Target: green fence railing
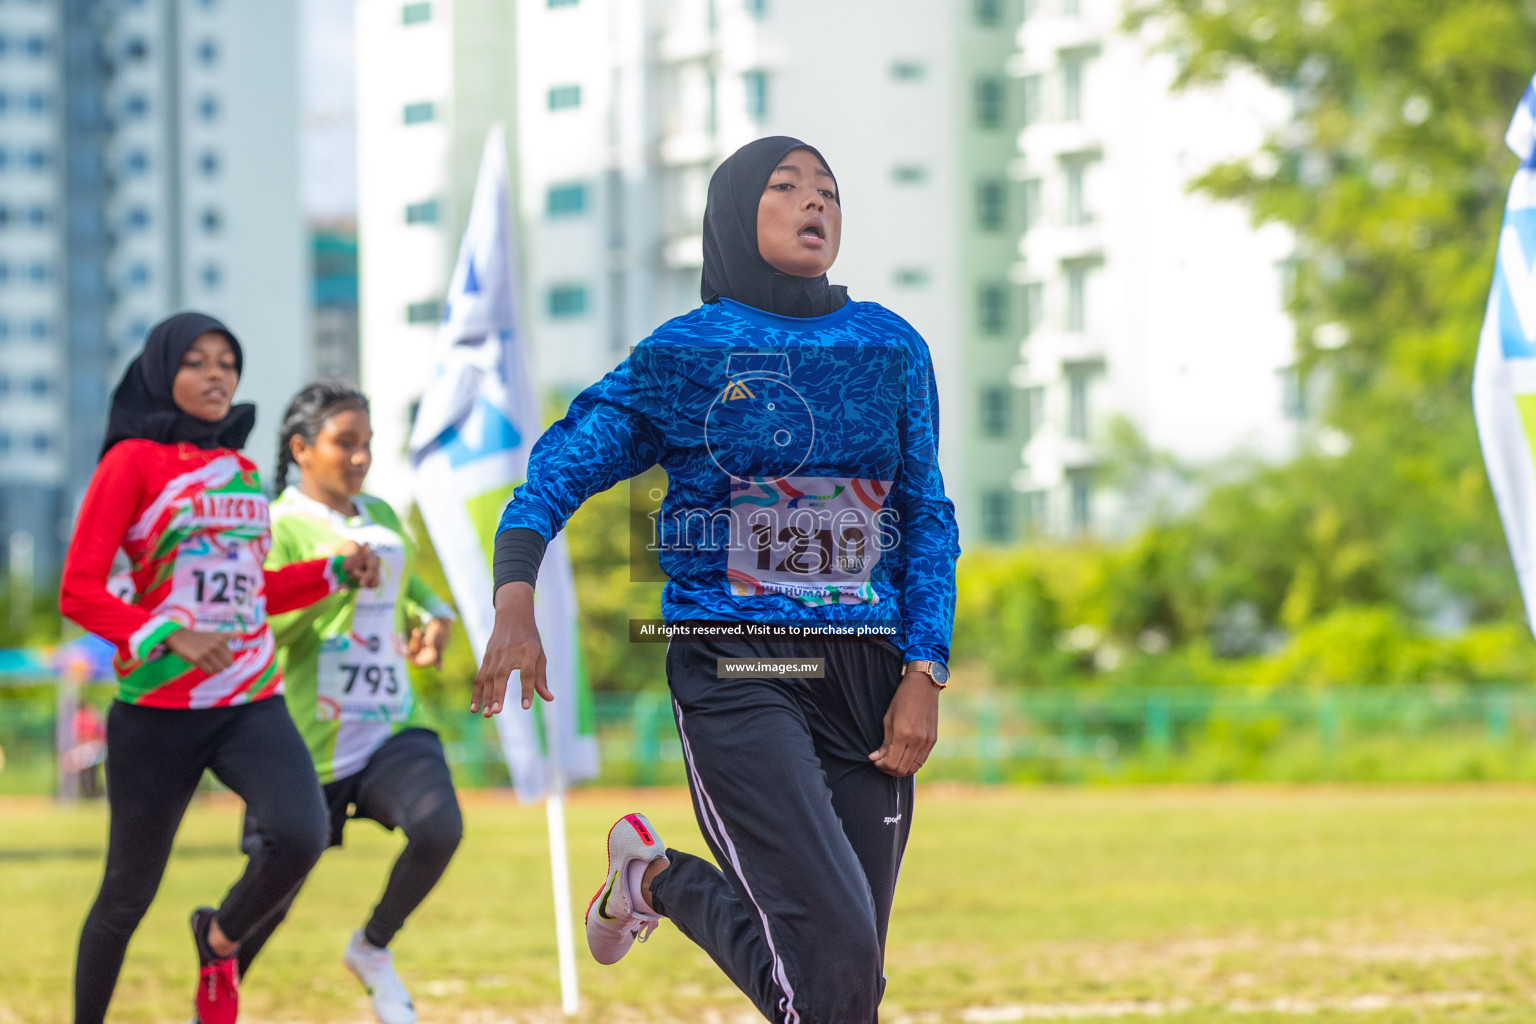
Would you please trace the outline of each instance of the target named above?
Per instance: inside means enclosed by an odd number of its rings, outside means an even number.
[[[941,699],[940,739],[924,770],[924,779],[989,783],[1036,780],[1073,782],[1391,780],[1536,779],[1536,686],[1451,686],[1443,687],[1353,687],[1310,691],[1226,689],[1155,690],[1023,690],[968,693],[952,688]],[[665,689],[630,694],[598,694],[593,705],[604,769],[598,784],[647,786],[684,784],[682,753]],[[51,792],[56,782],[52,685],[0,689],[0,793]],[[506,775],[493,724],[455,709],[437,715],[457,775],[466,786],[505,785]],[[110,687],[89,687],[86,699],[100,707],[110,700]]]

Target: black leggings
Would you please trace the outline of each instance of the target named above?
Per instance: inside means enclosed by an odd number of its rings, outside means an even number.
[[[885,941],[898,873],[912,821],[914,779],[888,777],[867,759],[884,739],[883,719],[901,678],[901,655],[885,642],[802,643],[730,640],[669,646],[667,671],[697,819],[716,863],[670,848],[671,865],[652,880],[652,905],[709,954],[766,1018],[779,1024],[874,1024],[882,995]],[[719,677],[717,658],[825,658],[825,679]]]
[[[393,867],[383,893],[364,929],[364,936],[373,946],[386,947],[442,876],[463,836],[462,818],[441,743],[434,732],[413,727],[390,737],[360,771],[323,787],[331,815],[331,845],[339,847],[350,804],[354,809],[351,817],[372,819],[390,829],[400,827],[408,842]],[[288,913],[303,881],[242,940],[239,955],[240,974],[243,979],[259,952]],[[248,848],[264,834],[265,824],[254,812],[247,813],[246,842]]]
[[[171,852],[173,839],[205,768],[210,770],[270,824],[261,843],[250,850],[245,872],[228,892],[216,914],[219,927],[230,939],[241,940],[305,875],[325,848],[326,822],[320,787],[308,752],[280,696],[239,706],[192,710],[151,708],[115,702],[108,713],[106,770],[110,818],[109,843],[102,886],[81,932],[75,975],[75,1024],[99,1024],[105,1016],[130,938],[154,898]]]

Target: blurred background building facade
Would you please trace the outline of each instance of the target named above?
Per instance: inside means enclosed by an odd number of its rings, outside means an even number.
[[[1196,466],[1242,451],[1271,459],[1291,454],[1305,410],[1294,379],[1294,328],[1284,306],[1291,244],[1283,228],[1255,230],[1241,207],[1189,193],[1190,181],[1217,163],[1256,152],[1267,130],[1287,121],[1288,99],[1255,80],[1229,82],[1217,90],[1174,91],[1175,60],[1151,34],[1125,31],[1120,0],[1027,0],[1010,68],[1022,85],[1023,112],[1016,165],[1025,220],[1013,277],[1022,288],[1023,323],[1018,365],[1012,373],[1026,430],[1016,482],[1026,530],[1054,535],[1128,531],[1141,513],[1102,481],[1112,423],[1127,423],[1150,446]]]
[[[844,190],[845,241],[833,278],[906,317],[928,339],[941,380],[944,468],[967,546],[1131,528],[1139,515],[1104,477],[1115,422],[1124,420],[1151,446],[1197,464],[1240,450],[1280,458],[1294,447],[1304,406],[1294,384],[1291,324],[1283,309],[1290,240],[1249,226],[1241,210],[1188,194],[1187,182],[1218,160],[1254,150],[1265,128],[1289,117],[1285,97],[1242,81],[1217,93],[1172,93],[1173,58],[1122,25],[1117,0],[437,0],[277,0],[259,5],[205,0],[8,0],[0,20],[0,539],[9,561],[50,577],[96,453],[111,385],[153,321],[180,307],[201,308],[227,319],[252,353],[241,395],[264,410],[250,448],[268,466],[278,413],[296,387],[314,375],[359,379],[374,399],[377,467],[369,485],[395,502],[411,500],[403,450],[412,410],[434,362],[433,340],[487,129],[506,123],[520,232],[523,319],[545,388],[567,397],[604,374],[657,325],[698,305],[702,221],[709,174],[737,146],[767,133],[800,136],[823,150]]]
[[[248,357],[239,397],[264,410],[249,450],[263,465],[270,463],[276,412],[312,369],[308,265],[299,186],[299,39],[296,0],[249,4],[194,0],[8,2],[0,28],[0,537],[9,565],[49,580],[56,572],[73,513],[99,454],[110,390],[154,321],[181,308],[198,308],[225,319],[241,339]]]

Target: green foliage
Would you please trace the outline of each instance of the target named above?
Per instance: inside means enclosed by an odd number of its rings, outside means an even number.
[[[1236,75],[1261,78],[1294,98],[1296,116],[1250,157],[1214,168],[1191,187],[1247,205],[1257,221],[1284,224],[1298,241],[1290,309],[1297,322],[1300,365],[1323,402],[1319,426],[1332,443],[1310,446],[1286,465],[1237,464],[1206,476],[1204,499],[1187,511],[1142,501],[1155,517],[1145,532],[1119,546],[1081,545],[1062,551],[1029,550],[963,566],[957,653],[978,655],[1001,681],[1024,683],[1167,677],[1172,664],[1192,682],[1249,681],[1283,685],[1529,678],[1536,666],[1503,536],[1487,485],[1469,404],[1471,375],[1513,157],[1502,145],[1503,132],[1536,64],[1536,7],[1525,0],[1144,0],[1132,7],[1131,27],[1159,32],[1181,63],[1180,84],[1197,88]],[[1113,482],[1130,493],[1161,469],[1134,437],[1122,437]],[[1465,636],[1445,637],[1426,627],[1431,622],[1472,624]]]

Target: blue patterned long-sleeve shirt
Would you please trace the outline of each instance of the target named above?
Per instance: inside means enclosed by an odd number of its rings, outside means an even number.
[[[849,302],[838,312],[818,318],[787,318],[723,299],[668,322],[635,348],[628,359],[573,400],[566,417],[548,429],[532,449],[527,477],[504,512],[498,529],[531,528],[549,541],[587,498],[660,463],[670,478],[653,533],[661,567],[669,579],[662,596],[666,621],[724,620],[818,627],[872,626],[891,630],[906,659],[948,660],[954,608],[957,529],[937,461],[939,415],[932,363],[925,341],[905,320],[874,302]]]

